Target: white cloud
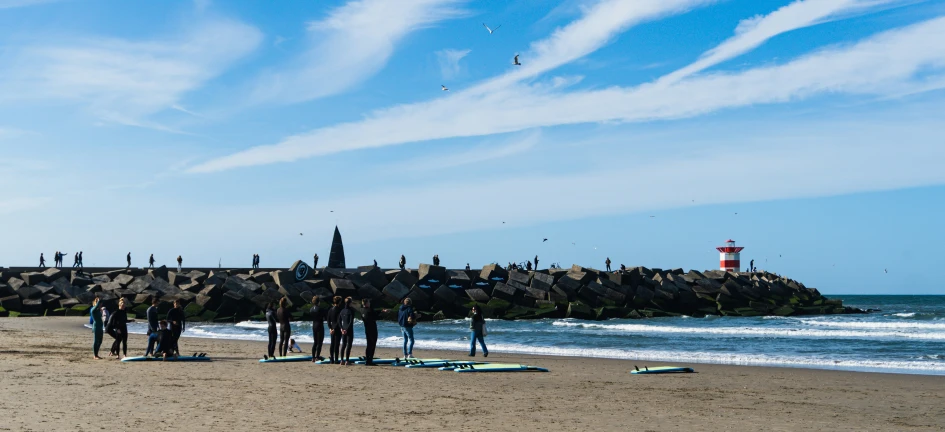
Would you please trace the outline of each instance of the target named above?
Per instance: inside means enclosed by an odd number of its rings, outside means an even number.
[[[421,170],[425,171],[454,168],[466,165],[477,164],[508,157],[525,152],[534,148],[541,139],[541,130],[535,130],[522,135],[518,135],[508,139],[506,143],[500,146],[488,145],[482,145],[460,152],[439,156],[415,158],[395,165],[398,171],[411,170]]]
[[[0,0],[0,9],[10,9],[14,8],[32,6],[60,1],[62,0]]]
[[[441,76],[445,79],[451,79],[460,73],[460,61],[472,51],[468,49],[464,50],[446,49],[435,52],[441,71]]]
[[[387,63],[399,42],[410,33],[444,20],[456,18],[466,13],[457,6],[467,0],[355,0],[333,10],[324,20],[310,23],[308,27],[309,48],[288,65],[265,73],[257,82],[251,98],[253,102],[271,102],[294,103],[341,93],[379,72]]]
[[[828,49],[802,57],[783,65],[757,68],[741,72],[690,78],[668,86],[648,84],[636,87],[562,93],[543,91],[521,86],[480,95],[458,94],[429,102],[401,106],[376,112],[366,120],[327,127],[287,138],[278,144],[253,148],[192,167],[190,172],[210,172],[242,167],[289,161],[347,151],[444,138],[478,136],[523,130],[538,127],[611,121],[635,122],[688,117],[722,109],[761,104],[788,102],[820,94],[838,93],[883,95],[928,84],[914,79],[917,73],[945,69],[945,46],[933,42],[945,39],[945,18],[938,18],[904,28],[883,33],[851,46]]]
[[[758,16],[741,21],[735,31],[736,35],[707,52],[698,61],[661,78],[660,82],[664,84],[675,82],[750,51],[759,46],[771,38],[783,33],[818,24],[842,14],[889,4],[901,0],[798,0],[764,16]]]
[[[0,70],[0,103],[27,100],[71,101],[85,106],[96,115],[109,121],[144,126],[150,124],[141,117],[175,106],[183,95],[219,74],[237,60],[254,50],[263,37],[254,27],[233,21],[217,20],[203,22],[174,39],[154,41],[134,41],[99,38],[49,42],[28,45],[16,50],[10,62]]]

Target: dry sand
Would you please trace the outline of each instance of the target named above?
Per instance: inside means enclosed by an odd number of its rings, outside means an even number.
[[[82,318],[0,318],[0,430],[310,430],[475,431],[581,430],[708,431],[796,431],[801,430],[882,431],[945,430],[945,377],[739,366],[695,365],[696,374],[640,376],[628,374],[634,361],[491,354],[489,360],[537,365],[552,370],[548,373],[461,374],[424,369],[319,365],[308,363],[261,364],[256,361],[266,349],[264,343],[183,338],[182,352],[209,352],[215,361],[202,363],[121,363],[114,359],[92,360],[91,335]],[[129,339],[130,355],[143,354],[145,337],[134,335]],[[461,352],[415,352],[420,357],[465,357]],[[102,352],[106,355],[112,339],[106,334]],[[395,356],[399,352],[381,349],[378,356]],[[363,355],[363,346],[353,351]]]

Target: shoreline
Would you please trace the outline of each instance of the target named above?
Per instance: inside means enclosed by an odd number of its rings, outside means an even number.
[[[522,363],[549,369],[548,373],[464,374],[406,368],[315,365],[308,363],[260,364],[256,361],[266,349],[264,342],[187,337],[182,342],[182,352],[208,352],[214,361],[205,363],[119,363],[113,359],[91,360],[91,336],[81,317],[66,318],[0,319],[0,375],[6,391],[0,393],[0,408],[9,414],[5,426],[15,430],[80,430],[130,428],[216,430],[269,430],[324,426],[360,430],[588,430],[792,430],[945,430],[945,377],[759,366],[699,364],[695,374],[641,376],[629,374],[634,361],[624,360],[490,353],[489,361]],[[131,334],[128,355],[139,355],[144,351],[145,337]],[[378,348],[378,357],[398,355],[400,350]],[[107,336],[102,350],[107,351],[111,339]],[[428,356],[427,350],[418,350],[417,357]],[[351,356],[364,352],[357,346]]]

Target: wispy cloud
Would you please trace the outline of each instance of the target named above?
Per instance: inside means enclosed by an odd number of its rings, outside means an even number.
[[[172,107],[187,93],[219,74],[235,61],[254,50],[263,37],[255,28],[235,21],[214,20],[201,22],[178,37],[166,40],[144,41],[130,41],[121,39],[83,38],[36,43],[17,49],[8,63],[0,71],[0,104],[26,100],[70,101],[84,106],[94,114],[107,121],[150,127],[143,117]]]
[[[295,103],[341,93],[379,72],[387,63],[399,43],[410,33],[442,21],[460,17],[466,13],[459,7],[467,0],[355,0],[331,11],[325,19],[308,24],[308,48],[289,64],[269,71],[261,76],[256,84],[251,98],[253,102]]]
[[[464,50],[446,49],[435,52],[440,67],[442,79],[451,79],[459,74],[461,69],[459,62],[472,51],[468,49]]]
[[[902,0],[798,0],[764,16],[757,16],[740,22],[734,36],[707,52],[697,61],[661,78],[660,83],[672,83],[755,49],[771,38],[784,33],[821,23],[841,15],[895,3]]]
[[[540,142],[542,134],[540,130],[535,130],[521,135],[517,135],[506,140],[504,144],[499,146],[491,145],[482,145],[459,152],[446,155],[416,158],[397,165],[399,171],[413,169],[420,169],[427,171],[441,169],[449,169],[467,165],[476,164],[504,158],[525,152],[532,149]]]
[[[190,172],[210,172],[242,167],[289,161],[347,151],[452,137],[478,136],[523,130],[537,127],[612,121],[636,122],[689,117],[722,109],[759,104],[781,103],[827,93],[868,94],[882,95],[928,84],[927,80],[915,80],[918,73],[942,72],[945,67],[945,47],[929,41],[945,40],[945,18],[938,18],[904,28],[882,33],[854,45],[823,50],[781,65],[756,68],[740,72],[688,78],[669,86],[648,84],[636,87],[562,93],[520,86],[480,95],[458,94],[430,102],[402,106],[376,112],[364,121],[337,125],[290,137],[278,144],[257,147],[195,166]]]
[[[56,2],[62,0],[0,0],[0,9],[9,9],[21,7],[31,6],[50,3]]]

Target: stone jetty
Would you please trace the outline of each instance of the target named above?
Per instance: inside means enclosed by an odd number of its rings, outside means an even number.
[[[741,273],[634,267],[622,272],[606,272],[576,265],[568,269],[551,269],[535,271],[511,270],[492,264],[477,270],[452,270],[422,263],[418,269],[389,270],[373,267],[312,269],[300,260],[287,269],[188,269],[179,273],[162,266],[154,269],[126,268],[66,269],[0,268],[0,316],[87,316],[90,304],[99,295],[110,309],[116,307],[118,298],[126,298],[134,315],[142,319],[153,298],[161,300],[162,311],[168,309],[173,299],[183,300],[185,314],[193,321],[232,322],[261,317],[266,304],[288,297],[295,319],[306,319],[313,300],[327,304],[332,296],[372,299],[374,307],[392,309],[382,318],[396,320],[396,306],[405,298],[411,298],[423,321],[466,317],[472,305],[479,305],[487,317],[505,319],[571,318],[593,320],[616,318],[649,318],[673,316],[782,316],[863,313],[858,309],[843,306],[841,300],[824,298],[818,290],[791,279],[767,272]]]

